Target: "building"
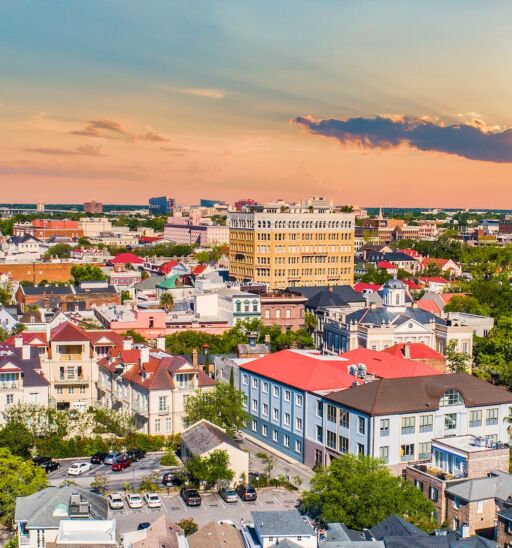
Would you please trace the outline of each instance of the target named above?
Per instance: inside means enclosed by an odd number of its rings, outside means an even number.
[[[164,239],[183,245],[193,245],[197,244],[201,247],[207,247],[229,243],[229,228],[223,225],[207,224],[196,224],[190,218],[180,217],[170,217],[164,228]]]
[[[345,390],[324,395],[323,400],[331,419],[326,421],[327,449],[327,460],[345,452],[368,455],[382,459],[394,473],[399,473],[411,463],[431,461],[433,438],[446,445],[448,436],[473,436],[497,442],[508,439],[506,418],[512,401],[512,395],[509,391],[482,381],[470,375],[459,373],[442,375],[382,379]],[[451,473],[464,477],[468,469],[467,460],[462,456],[456,462],[447,457]]]
[[[254,199],[250,198],[246,198],[248,199],[243,199],[239,200],[234,203],[234,207],[236,211],[241,211],[244,207],[257,205],[257,203]]]
[[[185,463],[192,458],[196,456],[201,457],[206,457],[215,450],[221,450],[226,452],[229,458],[229,468],[235,473],[231,484],[236,485],[242,482],[247,482],[249,477],[249,455],[247,451],[242,450],[238,444],[221,428],[214,424],[204,419],[184,429],[181,433],[181,458]]]
[[[200,199],[199,207],[204,208],[214,208],[214,207],[219,205],[223,206],[227,204],[223,201],[211,199]]]
[[[84,211],[85,213],[94,214],[103,213],[103,203],[92,200],[88,202],[84,202]]]
[[[264,326],[270,326],[276,325],[286,330],[295,330],[303,328],[305,324],[305,308],[306,298],[300,294],[296,294],[280,291],[276,291],[271,293],[265,293],[260,295],[261,309],[261,320]]]
[[[146,338],[152,339],[166,334],[166,314],[164,310],[151,308],[147,309],[137,307],[129,305],[114,305],[102,304],[94,307],[94,313],[99,322],[106,328],[117,333],[124,333],[127,331],[134,330],[138,332]]]
[[[265,511],[261,512],[251,511],[253,526],[244,528],[242,533],[246,539],[246,546],[253,546],[256,548],[268,548],[278,546],[309,548],[318,548],[317,535],[315,530],[308,520],[303,518],[297,510],[285,510],[281,511]]]
[[[175,199],[171,197],[165,196],[158,197],[153,197],[149,199],[149,213],[156,216],[159,215],[168,215],[172,212],[176,205]]]
[[[509,548],[512,544],[512,507],[507,507],[497,512],[496,539],[500,547]]]
[[[233,288],[222,288],[220,289],[212,290],[194,296],[194,311],[200,321],[205,321],[209,318],[216,321],[221,320],[227,320],[230,325],[235,325],[241,321],[261,318],[261,311],[260,296],[256,294],[246,292]]]
[[[25,234],[29,234],[41,240],[46,240],[52,237],[64,237],[72,239],[83,237],[83,230],[79,222],[66,219],[62,220],[48,219],[35,219],[29,222],[16,223],[12,229],[13,236],[22,236]]]
[[[392,279],[387,282],[379,293],[383,303],[380,307],[370,301],[370,305],[341,316],[327,318],[324,324],[324,351],[336,354],[360,347],[383,350],[399,343],[422,343],[442,353],[453,339],[456,343],[456,350],[471,355],[473,340],[473,328],[435,315],[416,306],[410,299],[405,286],[400,280]]]
[[[394,356],[416,361],[423,363],[436,370],[442,372],[446,372],[446,360],[445,356],[424,344],[420,343],[398,343],[384,350],[384,352]]]
[[[188,546],[184,531],[177,525],[169,519],[165,514],[158,518],[148,527],[141,529],[125,532],[122,538],[122,542],[121,546],[124,548],[154,548],[158,547],[169,548],[187,548]]]
[[[215,381],[202,371],[195,363],[191,363],[181,356],[173,356],[162,350],[163,340],[159,339],[156,350],[146,346],[135,346],[129,337],[121,345],[109,350],[108,355],[98,361],[99,375],[97,386],[98,392],[98,402],[104,407],[134,414],[136,429],[147,434],[171,434],[180,433],[184,427],[184,411],[186,399],[198,389],[210,389],[215,385]]]
[[[270,290],[281,289],[291,286],[352,284],[354,271],[354,215],[329,209],[304,208],[299,206],[286,207],[271,204],[238,212],[229,213],[230,275],[237,280],[242,281],[251,280],[258,283],[267,283]]]
[[[102,496],[76,486],[69,486],[57,487],[52,486],[25,497],[16,498],[15,519],[19,546],[25,546],[31,548],[48,548],[56,546],[65,548],[70,545],[89,546],[93,548],[108,546],[117,546],[115,520],[108,521],[108,503],[106,498]]]
[[[210,522],[188,537],[188,542],[189,548],[202,548],[206,547],[213,548],[245,548],[246,546],[243,541],[241,534],[236,527],[231,524],[220,521],[221,522]]]
[[[42,255],[48,251],[48,247],[41,240],[27,233],[20,236],[12,236],[3,243],[0,248],[0,260],[3,262],[34,262],[41,259]]]
[[[460,277],[462,274],[462,270],[460,266],[452,260],[450,259],[426,257],[421,260],[419,267],[422,270],[428,269],[430,267],[435,267],[439,269],[442,273],[447,275],[451,277]]]
[[[112,232],[113,228],[112,223],[108,218],[104,217],[84,217],[80,219],[80,224],[83,230],[85,238],[97,238],[103,234]]]
[[[13,344],[0,343],[0,423],[3,422],[3,414],[9,407],[20,403],[46,406],[49,402],[49,382],[43,375],[38,349],[23,344],[23,337],[15,336]]]

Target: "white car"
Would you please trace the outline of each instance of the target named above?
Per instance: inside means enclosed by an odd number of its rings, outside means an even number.
[[[133,509],[136,508],[142,508],[143,506],[143,501],[139,494],[135,493],[130,493],[126,495],[126,500],[129,507]]]
[[[68,475],[78,476],[79,475],[90,470],[92,465],[88,462],[74,462],[69,468],[67,472]]]
[[[124,505],[122,497],[120,493],[112,493],[108,495],[108,502],[111,509],[123,509]]]
[[[155,493],[146,493],[144,496],[144,500],[149,508],[160,508],[162,503],[160,497]]]

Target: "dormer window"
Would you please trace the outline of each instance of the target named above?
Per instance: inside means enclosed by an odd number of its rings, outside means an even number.
[[[461,393],[455,389],[451,389],[444,393],[440,400],[440,406],[464,405],[464,399]]]

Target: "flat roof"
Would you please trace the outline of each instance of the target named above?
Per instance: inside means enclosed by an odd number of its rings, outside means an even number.
[[[464,435],[462,436],[457,436],[446,438],[437,439],[433,439],[432,442],[433,446],[437,445],[455,449],[461,451],[468,453],[475,453],[485,451],[494,450],[483,443],[483,446],[477,445],[477,438],[472,435]]]

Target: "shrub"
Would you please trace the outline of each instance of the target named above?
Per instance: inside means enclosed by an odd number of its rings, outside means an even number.
[[[178,465],[178,461],[174,452],[170,448],[162,457],[159,463],[163,466],[176,466]]]
[[[145,491],[156,491],[159,487],[160,476],[158,472],[152,472],[140,480],[140,490]]]
[[[198,526],[196,522],[195,522],[193,518],[185,518],[178,522],[177,521],[177,525],[183,529],[185,533],[186,536],[190,536],[198,530]]]

